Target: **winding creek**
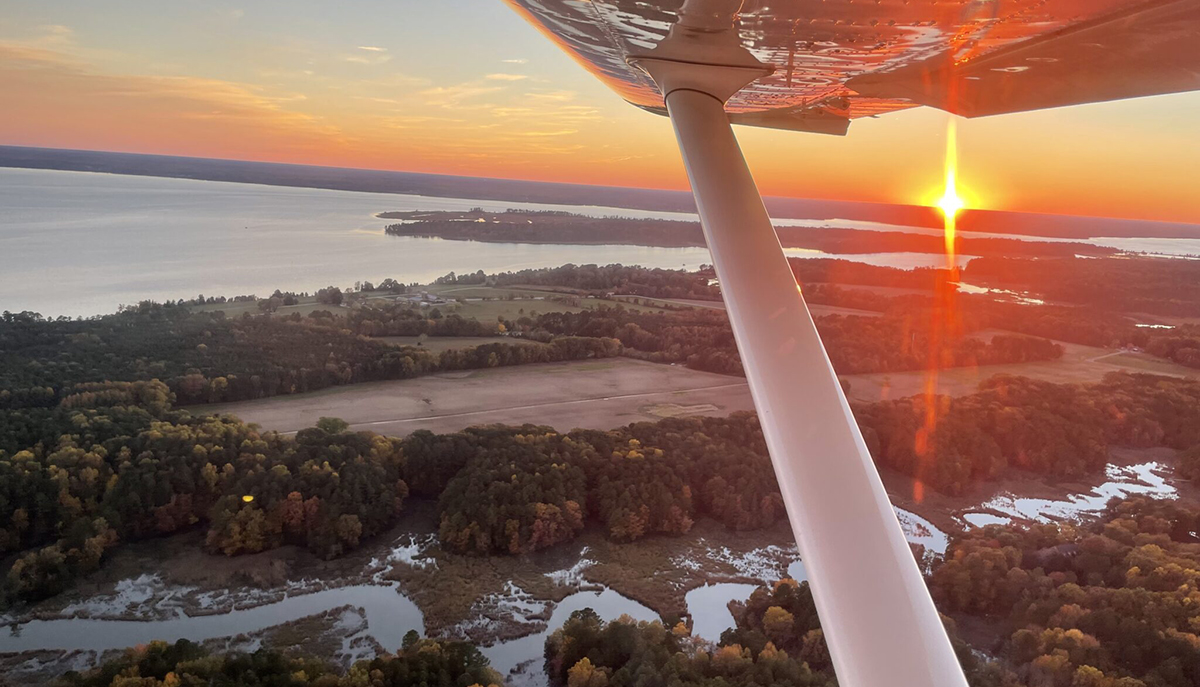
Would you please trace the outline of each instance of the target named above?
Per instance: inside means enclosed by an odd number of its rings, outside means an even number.
[[[347,606],[361,609],[366,624],[345,641],[368,635],[389,651],[399,646],[409,630],[426,631],[422,611],[392,583],[386,585],[378,574],[374,582],[312,591],[301,588],[277,601],[250,607],[240,598],[229,612],[191,616],[172,604],[172,595],[189,591],[170,592],[150,605],[145,600],[155,597],[156,576],[146,575],[118,586],[113,595],[95,597],[67,607],[63,613],[89,616],[31,620],[19,623],[5,619],[11,631],[0,634],[0,653],[46,650],[100,652],[160,640],[172,641],[182,638],[199,641],[251,634]],[[1165,467],[1155,461],[1127,466],[1109,465],[1105,482],[1087,492],[1072,494],[1062,499],[1038,499],[999,494],[959,517],[970,527],[1019,519],[1047,521],[1078,517],[1101,510],[1110,497],[1145,493],[1173,499],[1177,490],[1163,477]],[[542,631],[481,648],[494,667],[517,686],[543,685],[546,681],[541,660],[545,639],[577,610],[591,607],[602,619],[613,620],[625,614],[637,620],[657,620],[657,613],[609,588],[593,589],[574,593],[555,605]],[[714,642],[734,623],[728,604],[747,599],[756,586],[741,581],[708,584],[687,591],[685,600],[695,636]],[[771,546],[734,556],[724,546],[701,554],[730,562],[743,578],[771,581],[785,570],[793,579],[806,580],[806,572],[794,549]],[[945,554],[950,537],[929,521],[907,510],[895,509],[907,539],[935,555]],[[421,547],[412,542],[394,549],[388,563],[425,565],[414,557]],[[582,560],[563,575],[583,575],[590,561]],[[152,620],[115,619],[110,616],[131,614],[160,617]],[[214,601],[210,592],[202,607]]]

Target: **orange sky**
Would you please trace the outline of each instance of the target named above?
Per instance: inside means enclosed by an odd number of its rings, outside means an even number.
[[[68,0],[51,3],[0,2],[0,92],[5,94],[0,123],[0,144],[141,152],[661,188],[685,188],[686,182],[668,121],[623,103],[497,0],[376,0],[351,3],[261,0],[252,5]],[[1200,94],[1185,94],[959,122],[960,184],[972,207],[1200,222]],[[919,203],[940,185],[947,114],[921,109],[853,123],[848,138],[741,128],[738,133],[763,192],[771,195]]]

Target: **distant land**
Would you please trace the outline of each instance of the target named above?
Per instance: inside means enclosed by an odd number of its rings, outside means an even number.
[[[387,235],[505,243],[632,245],[659,247],[703,247],[705,243],[700,222],[656,219],[598,218],[565,212],[509,210],[505,212],[491,212],[473,209],[466,211],[395,211],[378,213],[378,218],[402,220],[385,228]],[[775,229],[784,248],[812,249],[832,254],[858,254],[904,252],[942,254],[945,250],[944,236],[893,231],[868,231],[831,227],[781,226]],[[958,235],[956,242],[957,252],[962,255],[982,256],[988,255],[1058,257],[1114,255],[1117,249],[1080,242],[1046,241]]]
[[[657,211],[695,212],[694,202],[689,192],[500,179],[244,161],[12,146],[0,146],[0,167],[91,172],[352,191],[553,204],[606,206]],[[1200,238],[1200,224],[1179,223],[979,210],[967,210],[958,221],[960,230],[1065,238],[1118,237]],[[941,227],[941,218],[934,209],[921,206],[773,197],[764,200],[774,218],[866,221],[922,227]]]

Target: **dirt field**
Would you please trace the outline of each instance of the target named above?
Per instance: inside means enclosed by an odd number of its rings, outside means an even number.
[[[726,416],[733,411],[754,409],[744,379],[693,370],[683,367],[618,358],[599,361],[543,364],[447,373],[413,379],[336,387],[315,393],[196,408],[197,412],[228,412],[272,430],[290,433],[312,425],[322,416],[341,417],[355,429],[402,437],[418,429],[449,432],[480,424],[545,424],[564,432],[577,427],[607,429],[634,422],[688,415]],[[1200,378],[1200,371],[1141,355],[1063,343],[1066,353],[1060,361],[941,370],[938,380],[937,393],[956,395],[971,393],[980,382],[996,374],[1016,374],[1060,383],[1097,381],[1111,371],[1151,372]],[[923,371],[848,375],[851,401],[867,402],[914,395],[924,392],[926,377]]]
[[[592,362],[553,363],[440,374],[409,380],[361,384],[324,390],[320,392],[199,408],[202,412],[228,412],[272,430],[291,432],[310,426],[321,416],[341,417],[354,428],[402,437],[420,428],[442,433],[456,431],[468,426],[493,423],[550,425],[563,432],[578,427],[602,429],[669,416],[695,414],[722,416],[738,410],[752,410],[750,394],[743,379],[692,370],[682,367],[619,358]]]

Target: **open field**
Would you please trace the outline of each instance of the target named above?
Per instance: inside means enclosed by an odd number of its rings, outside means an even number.
[[[634,422],[684,415],[723,416],[735,411],[754,409],[747,385],[741,378],[622,358],[594,361],[553,363],[446,373],[408,380],[377,382],[331,388],[314,393],[195,408],[196,412],[227,412],[271,430],[293,432],[312,425],[322,416],[340,417],[356,428],[400,437],[419,429],[450,433],[474,425],[494,423],[550,425],[563,432],[577,427],[607,429]],[[937,393],[959,396],[973,391],[980,382],[996,374],[1020,375],[1061,383],[1098,381],[1106,373],[1119,370],[1142,371],[1200,378],[1200,371],[1134,354],[1063,343],[1066,353],[1061,361],[946,369],[939,372]],[[921,371],[848,375],[851,400],[865,402],[916,395],[925,391],[926,375]],[[464,340],[453,338],[429,346],[462,345]]]
[[[563,432],[577,427],[606,429],[642,420],[656,420],[670,415],[697,414],[720,416],[753,408],[744,379],[622,358],[595,361],[540,364],[439,374],[415,379],[338,387],[308,394],[197,408],[199,412],[228,412],[272,430],[291,432],[310,426],[322,416],[341,417],[354,428],[402,437],[420,428],[449,433],[469,426],[494,423],[550,425]]]

